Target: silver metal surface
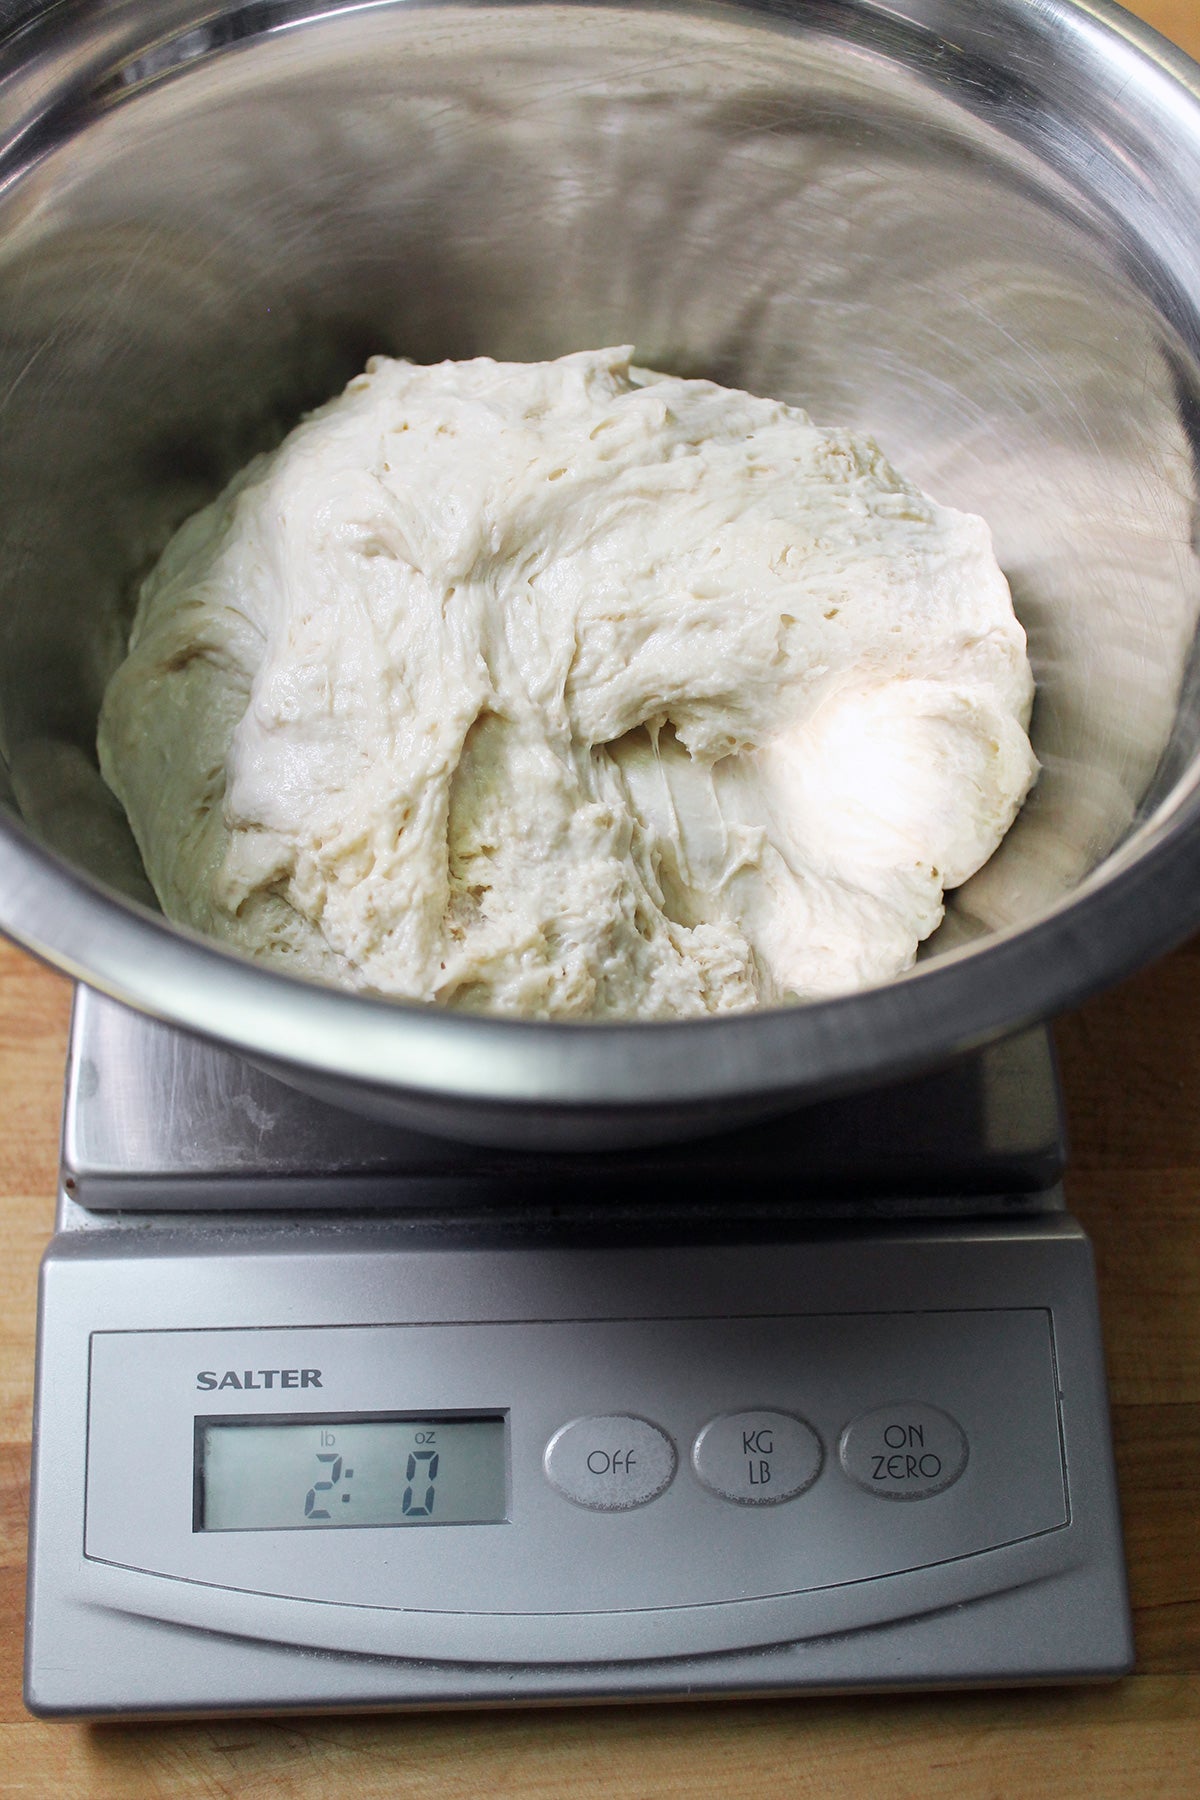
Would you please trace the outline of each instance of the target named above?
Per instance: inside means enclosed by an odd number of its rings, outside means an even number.
[[[667,1141],[922,1068],[1063,1007],[1185,934],[1200,919],[1200,680],[1188,674],[1200,598],[1196,461],[1200,410],[1200,86],[1193,66],[1104,0],[824,0],[811,4],[351,4],[349,0],[66,0],[4,43],[0,89],[0,735],[8,777],[0,914],[5,928],[59,965],[146,1012],[227,1045],[338,1104],[467,1140],[549,1147]],[[634,341],[643,360],[802,402],[822,421],[864,428],[938,497],[987,516],[1027,631],[1039,687],[1033,734],[1043,776],[1002,852],[957,897],[919,970],[884,989],[811,1007],[673,1026],[551,1026],[448,1015],[300,985],[199,943],[155,917],[127,828],[94,769],[97,701],[122,646],[133,582],[180,517],[373,353],[542,357],[602,341]]]
[[[482,1218],[558,1215],[570,1226],[598,1214],[648,1225],[673,1217],[735,1233],[773,1215],[921,1215],[1040,1210],[1065,1166],[1065,1136],[1052,1049],[1045,1028],[1035,1028],[922,1078],[809,1108],[776,1121],[679,1146],[597,1154],[490,1150],[423,1135],[326,1106],[218,1047],[190,1038],[81,987],[73,1014],[64,1105],[63,1170],[66,1195],[90,1214],[136,1212],[382,1208],[459,1224],[471,1210]]]
[[[1124,1672],[1132,1658],[1090,1251],[1071,1220],[909,1227],[755,1246],[413,1251],[394,1225],[359,1220],[259,1228],[231,1241],[211,1225],[121,1226],[57,1237],[43,1267],[27,1667],[28,1704],[46,1714],[264,1710],[1101,1678]],[[433,1529],[194,1531],[194,1417],[445,1410],[473,1415],[502,1411],[509,1417],[511,1490],[508,1522]],[[588,1512],[554,1491],[541,1466],[546,1443],[570,1419],[631,1413],[653,1419],[679,1449],[676,1478],[645,1506]],[[805,1417],[827,1447],[822,1469],[806,1491],[777,1507],[735,1505],[697,1480],[687,1453],[708,1420],[759,1407]],[[965,1470],[946,1490],[898,1503],[849,1479],[834,1449],[847,1425],[883,1404],[933,1405],[957,1420],[971,1446]],[[295,1367],[310,1383],[266,1386],[265,1371]]]

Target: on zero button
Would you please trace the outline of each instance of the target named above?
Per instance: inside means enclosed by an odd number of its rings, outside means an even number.
[[[865,1491],[893,1500],[918,1500],[938,1495],[958,1480],[967,1464],[969,1450],[967,1437],[958,1422],[939,1408],[920,1402],[896,1402],[861,1415],[844,1428],[839,1444],[839,1460],[845,1473]]]
[[[633,1415],[604,1415],[573,1420],[554,1433],[544,1451],[543,1464],[547,1477],[556,1489],[575,1503],[592,1510],[621,1511],[644,1505],[662,1493],[673,1479],[677,1465],[676,1448],[666,1433],[649,1421]]]

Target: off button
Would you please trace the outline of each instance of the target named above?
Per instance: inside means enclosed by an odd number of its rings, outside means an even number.
[[[940,1409],[921,1402],[899,1402],[864,1413],[844,1429],[839,1444],[839,1459],[846,1474],[863,1489],[887,1499],[916,1501],[941,1493],[959,1479],[968,1461],[968,1441],[959,1423]]]
[[[574,1420],[559,1429],[546,1446],[543,1459],[546,1476],[558,1491],[580,1506],[599,1511],[623,1511],[641,1506],[657,1498],[672,1481],[678,1463],[674,1444],[664,1431],[645,1419],[631,1415],[604,1415]]]

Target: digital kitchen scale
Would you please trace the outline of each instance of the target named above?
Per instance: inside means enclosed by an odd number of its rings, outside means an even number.
[[[27,1650],[27,1702],[37,1714],[92,1716],[368,1708],[1040,1682],[1115,1677],[1130,1668],[1132,1646],[1090,1247],[1061,1200],[1062,1130],[1048,1036],[1035,1030],[929,1077],[690,1146],[595,1156],[473,1150],[406,1133],[321,1106],[237,1060],[79,990],[72,1033],[57,1232],[44,1259],[40,1306]]]

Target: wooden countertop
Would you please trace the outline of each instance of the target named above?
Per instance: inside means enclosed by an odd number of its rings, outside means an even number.
[[[0,944],[0,1218],[0,1796],[62,1795],[64,1800],[238,1796],[240,1800],[300,1800],[334,1793],[357,1800],[465,1800],[501,1794],[519,1800],[642,1800],[713,1795],[755,1798],[923,1795],[928,1800],[996,1800],[1051,1791],[1060,1800],[1200,1794],[1200,939],[1060,1024],[1057,1032],[1074,1147],[1067,1198],[1097,1247],[1138,1654],[1136,1674],[1112,1688],[409,1716],[90,1727],[32,1721],[21,1703],[22,1623],[37,1260],[52,1226],[60,1094],[70,994],[68,983]],[[1200,58],[1200,0],[1140,0],[1135,10]]]

